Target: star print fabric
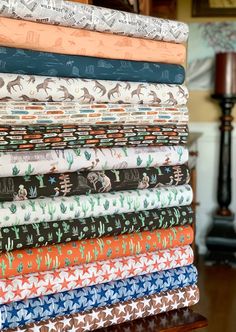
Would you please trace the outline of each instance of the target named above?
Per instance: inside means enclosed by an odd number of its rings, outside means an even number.
[[[138,275],[142,275],[192,264],[193,262],[193,253],[192,249],[190,245],[171,249],[160,250],[153,252],[124,257],[97,262],[90,263],[43,272],[38,272],[24,275],[20,275],[6,279],[0,279],[0,304],[9,303],[13,301],[18,301],[31,298],[58,293],[75,289],[122,279],[133,277]]]
[[[92,262],[121,257],[125,257],[137,254],[156,251],[160,249],[168,249],[191,244],[193,240],[193,230],[191,226],[187,225],[152,231],[146,231],[139,233],[135,233],[123,235],[98,238],[87,240],[69,242],[56,245],[37,248],[17,250],[10,252],[0,254],[0,278],[7,278],[18,275],[31,273],[39,271],[45,271]]]
[[[105,170],[131,168],[156,167],[161,166],[173,166],[185,164],[188,160],[188,149],[184,146],[162,146],[160,147],[138,147],[108,148],[104,149],[94,148],[84,149],[86,148],[75,149],[40,151],[10,152],[4,152],[0,153],[0,177],[17,176],[28,176],[40,174],[57,173],[98,170]]]
[[[138,299],[144,296],[149,296],[159,292],[163,292],[196,284],[197,280],[197,269],[192,265],[143,275],[96,285],[78,289],[71,291],[59,293],[23,301],[14,302],[0,306],[1,316],[1,328],[4,329],[9,327],[12,328],[29,323],[54,317],[80,312],[84,312],[98,307],[102,307],[120,302]]]
[[[0,228],[0,252],[7,252],[19,249],[25,249],[33,247],[38,247],[92,238],[98,238],[106,236],[125,234],[136,232],[149,231],[153,231],[160,228],[165,229],[176,226],[181,226],[193,223],[194,213],[190,206],[184,206],[182,207],[177,207],[126,213],[127,214],[115,214],[103,216],[77,219],[65,220],[57,222],[45,222],[34,224],[20,225],[16,225],[9,227]]]
[[[165,186],[181,185],[189,183],[190,177],[189,170],[186,165],[178,165],[176,166],[164,166],[148,168],[138,168],[111,170],[74,172],[68,173],[58,173],[42,174],[27,176],[5,177],[0,179],[0,201],[12,201],[32,199],[46,197],[68,196],[126,190],[154,188]]]

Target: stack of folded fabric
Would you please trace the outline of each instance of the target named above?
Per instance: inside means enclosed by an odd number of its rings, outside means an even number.
[[[197,275],[193,262],[193,253],[190,246],[193,240],[193,212],[191,208],[192,191],[189,185],[188,152],[185,145],[188,137],[188,112],[186,106],[188,91],[183,84],[184,76],[185,45],[188,32],[186,24],[131,14],[59,0],[24,1],[2,0],[1,4],[0,69],[0,150],[0,296],[1,329],[11,331],[87,331],[195,304],[198,300]]]

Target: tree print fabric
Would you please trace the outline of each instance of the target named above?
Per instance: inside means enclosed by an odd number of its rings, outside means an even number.
[[[120,280],[91,286],[65,292],[49,295],[41,296],[40,298],[28,299],[16,302],[12,302],[8,304],[0,305],[1,319],[1,328],[12,328],[34,322],[51,318],[79,312],[84,312],[92,309],[136,299],[162,292],[185,287],[196,284],[197,280],[197,269],[192,265],[189,266],[166,270]],[[22,322],[22,317],[25,321],[25,323]]]
[[[168,249],[191,244],[193,240],[193,230],[191,226],[180,226],[167,229],[162,229],[154,231],[148,231],[137,233],[86,240],[76,241],[38,248],[15,250],[11,252],[0,254],[0,278],[7,278],[23,274],[46,271],[93,262],[121,257],[125,257],[155,251],[162,249]]]
[[[16,225],[9,227],[0,228],[0,252],[37,247],[67,242],[92,238],[99,238],[105,236],[117,235],[145,231],[153,231],[160,228],[167,228],[175,226],[182,226],[188,224],[192,224],[194,215],[192,208],[189,206],[179,207],[160,209],[155,209],[147,211],[134,212],[123,214],[115,214],[104,216],[65,220],[58,222],[45,222],[33,224],[21,225]]]
[[[96,80],[86,79],[70,78],[28,75],[7,74],[1,73],[0,82],[0,100],[12,101],[23,101],[36,102],[52,100],[55,102],[64,101],[75,101],[80,104],[101,103],[110,103],[151,104],[153,103],[167,106],[180,105],[186,105],[188,97],[188,91],[185,85],[147,83],[118,81]]]
[[[31,298],[58,293],[75,289],[132,277],[137,276],[188,265],[193,263],[193,252],[190,246],[185,246],[172,249],[161,250],[156,252],[134,256],[125,257],[82,265],[60,269],[53,271],[39,272],[25,275],[21,275],[6,279],[0,279],[0,287],[1,291],[0,304],[8,303],[14,301],[18,301]]]
[[[199,290],[196,284],[182,288],[178,288],[170,291],[157,293],[152,295],[143,297],[135,300],[133,299],[122,303],[118,303],[108,306],[91,310],[87,312],[83,312],[74,314],[57,317],[23,326],[25,323],[24,317],[22,315],[22,326],[15,329],[9,329],[8,332],[43,332],[74,331],[81,332],[97,330],[97,329],[127,322],[143,317],[154,316],[149,318],[149,321],[155,320],[155,329],[148,328],[148,332],[156,332],[157,326],[164,326],[165,322],[161,320],[160,313],[166,312],[181,308],[195,305],[199,300]],[[122,332],[128,328],[121,325],[104,331]],[[183,322],[181,314],[185,315],[189,312],[187,311],[175,313],[175,320],[181,316],[181,322]],[[145,331],[147,331],[147,325],[145,322]],[[139,326],[142,326],[140,321],[139,321]]]
[[[138,190],[129,190],[117,192],[105,193],[101,193],[90,195],[63,197],[44,198],[40,199],[11,202],[1,202],[0,217],[0,227],[24,224],[28,224],[44,222],[50,222],[81,218],[94,217],[131,212],[164,208],[167,207],[182,206],[191,204],[193,195],[190,185],[183,185],[181,186],[175,186]]]
[[[12,126],[6,125],[0,127],[0,150],[5,151],[23,151],[38,150],[61,149],[69,149],[85,147],[98,147],[135,146],[150,146],[173,145],[183,145],[187,143],[188,135],[188,129],[187,125],[132,125],[125,125],[93,126],[87,125],[83,126],[73,125],[53,125],[45,126],[41,125],[29,126]]]
[[[151,123],[159,125],[164,124],[176,124],[187,125],[188,121],[188,110],[186,106],[178,107],[171,106],[169,107],[162,107],[158,105],[122,104],[91,104],[81,105],[74,101],[70,102],[37,102],[0,102],[0,124],[4,125],[8,124],[15,125],[32,125],[37,124],[46,125],[57,124],[95,125],[132,124],[147,125]]]
[[[122,81],[145,82],[151,82],[173,84],[183,84],[185,77],[185,71],[183,66],[171,64],[146,62],[142,61],[116,60],[82,56],[73,56],[53,53],[41,52],[12,48],[0,47],[0,69],[1,73],[13,73],[18,74],[39,75],[78,78]]]
[[[61,173],[83,171],[89,171],[136,168],[167,166],[185,164],[188,160],[188,149],[183,146],[163,146],[159,147],[122,147],[102,149],[96,148],[88,148],[59,150],[20,152],[0,152],[0,177],[19,176],[29,177],[33,175],[53,173]]]
[[[180,22],[128,13],[115,10],[77,3],[67,2],[60,0],[55,1],[51,0],[42,0],[39,2],[34,0],[27,3],[23,0],[2,0],[1,16],[32,21],[58,25],[103,32],[127,36],[150,39],[168,41],[178,43],[186,42],[188,37],[188,25],[184,23]]]
[[[69,196],[96,193],[127,190],[154,188],[165,186],[183,185],[189,183],[190,177],[189,169],[187,165],[178,165],[176,166],[164,166],[148,168],[138,168],[97,171],[89,171],[65,173],[59,173],[41,174],[29,176],[21,176],[0,178],[0,201],[12,201],[32,199],[47,197],[64,196]]]
[[[50,52],[62,54],[77,55],[105,58],[125,60],[160,62],[175,64],[184,64],[186,57],[186,46],[181,44],[135,38],[125,36],[102,33],[95,31],[91,31],[66,27],[58,27],[58,26],[26,21],[24,21],[0,17],[0,25],[1,29],[0,46],[14,47],[38,51]]]

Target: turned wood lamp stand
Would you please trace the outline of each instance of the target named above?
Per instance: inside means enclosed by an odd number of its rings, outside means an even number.
[[[231,135],[233,128],[232,124],[233,118],[231,114],[234,105],[236,101],[236,53],[218,53],[216,57],[215,94],[211,97],[218,100],[222,114],[220,118],[221,123],[220,128],[221,135],[220,140],[219,171],[218,175],[217,194],[218,208],[213,217],[213,226],[207,237],[207,246],[210,254],[206,257],[206,262],[211,263],[226,263],[236,266],[236,234],[234,224],[234,214],[229,207],[231,202],[231,190],[232,185],[231,174],[231,156],[232,152],[231,145],[232,138]]]

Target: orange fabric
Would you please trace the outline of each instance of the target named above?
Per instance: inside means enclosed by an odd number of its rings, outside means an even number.
[[[184,45],[159,41],[148,40],[139,38],[135,38],[98,32],[44,24],[0,17],[0,45],[10,47],[29,49],[33,50],[65,54],[76,55],[99,57],[104,58],[133,60],[140,61],[160,62],[176,64],[184,64],[186,56],[186,49]]]
[[[182,226],[166,229],[161,229],[153,231],[147,231],[143,232],[117,236],[113,236],[66,243],[51,246],[22,250],[16,250],[12,252],[5,253],[0,255],[0,278],[8,278],[17,275],[50,270],[67,266],[72,266],[86,263],[94,261],[100,261],[119,257],[123,257],[170,248],[191,244],[193,240],[193,230],[191,226]]]

